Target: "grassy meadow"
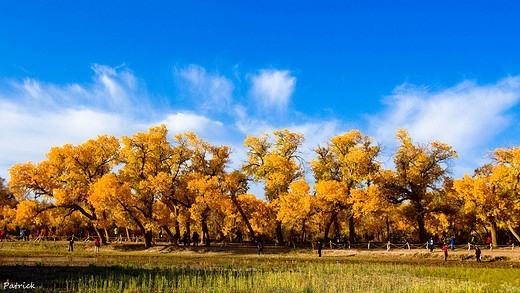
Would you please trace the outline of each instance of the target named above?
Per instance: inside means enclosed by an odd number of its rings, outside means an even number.
[[[325,250],[321,259],[310,249],[291,250],[279,247],[266,247],[266,256],[257,256],[254,246],[203,247],[175,248],[168,246],[158,246],[153,249],[143,250],[139,246],[119,245],[103,246],[99,255],[94,255],[91,243],[78,243],[73,253],[68,252],[66,243],[43,242],[39,243],[0,243],[0,282],[34,283],[37,287],[30,292],[56,291],[61,292],[520,292],[520,263],[499,257],[485,260],[478,265],[471,257],[470,252],[452,256],[448,262],[444,262],[440,253],[432,255],[426,253],[408,252],[395,256],[376,251],[370,254],[359,254],[340,251]]]

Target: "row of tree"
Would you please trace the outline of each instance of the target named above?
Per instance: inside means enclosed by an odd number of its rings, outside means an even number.
[[[71,223],[76,227],[92,227],[104,242],[106,237],[102,230],[117,226],[140,231],[147,247],[151,246],[153,231],[164,230],[173,241],[175,233],[201,231],[203,239],[218,238],[225,239],[244,232],[251,240],[261,235],[281,243],[288,234],[297,234],[302,241],[328,237],[332,234],[347,236],[351,242],[367,237],[389,240],[409,235],[419,242],[432,235],[465,237],[475,233],[490,234],[494,244],[498,244],[498,234],[507,230],[520,241],[515,229],[520,225],[520,148],[498,149],[493,152],[490,163],[476,170],[474,175],[455,180],[448,176],[450,164],[457,155],[450,145],[437,141],[426,144],[413,143],[406,130],[397,130],[398,147],[394,155],[394,170],[383,169],[380,160],[381,149],[372,139],[355,130],[333,138],[325,146],[315,149],[316,157],[309,163],[316,182],[312,190],[304,176],[306,164],[300,155],[304,139],[303,134],[280,130],[254,137],[248,136],[244,143],[248,156],[241,170],[230,169],[230,147],[212,145],[190,132],[174,135],[170,141],[166,125],[149,128],[149,133],[139,133],[121,138],[105,135],[78,145],[69,144],[51,149],[44,161],[37,163],[19,163],[10,168],[9,190],[3,187],[0,199],[0,225],[37,227],[48,226],[64,227],[64,223]],[[247,193],[251,181],[262,182],[265,192],[265,201]]]

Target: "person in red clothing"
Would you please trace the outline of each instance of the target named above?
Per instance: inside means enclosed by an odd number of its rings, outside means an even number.
[[[265,254],[263,250],[263,244],[260,236],[259,239],[255,242],[257,242],[258,254],[259,257],[261,252],[264,257],[265,255]]]
[[[448,246],[446,245],[445,244],[443,248],[444,252],[444,258],[445,262],[447,262],[448,254]]]
[[[491,237],[488,236],[486,242],[487,245],[490,246],[491,246],[492,241]]]
[[[95,247],[95,254],[98,254],[99,252],[100,243],[98,239],[96,239],[94,243]]]

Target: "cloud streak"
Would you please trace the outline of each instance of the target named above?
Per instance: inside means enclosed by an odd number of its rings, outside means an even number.
[[[362,126],[346,127],[345,121],[330,119],[317,119],[290,109],[291,99],[296,87],[296,78],[287,70],[261,70],[248,78],[251,83],[237,84],[247,88],[243,89],[254,102],[241,104],[240,92],[230,78],[194,65],[174,70],[180,93],[193,101],[191,105],[182,104],[182,110],[167,108],[153,100],[153,95],[146,90],[146,84],[125,67],[116,68],[103,65],[94,65],[91,83],[58,85],[28,78],[19,81],[4,80],[0,85],[0,177],[8,177],[7,169],[15,163],[42,160],[51,147],[71,143],[77,144],[101,134],[128,135],[147,130],[152,125],[166,124],[171,134],[192,131],[210,143],[232,146],[232,168],[240,168],[246,156],[243,141],[247,135],[259,136],[262,132],[271,133],[276,129],[286,129],[304,134],[306,139],[301,155],[307,163],[316,156],[313,151],[318,145],[325,145],[332,137]],[[369,118],[369,134],[385,146],[395,146],[395,131],[399,128],[407,128],[415,141],[423,142],[439,140],[454,146],[461,156],[456,163],[455,175],[460,176],[465,172],[470,172],[482,162],[482,148],[516,121],[512,109],[520,103],[520,77],[509,77],[492,84],[480,85],[472,81],[465,81],[453,87],[438,90],[406,84],[398,87],[383,102],[386,108]],[[307,169],[307,179],[313,183],[311,171]],[[279,119],[281,113],[291,119]]]
[[[196,105],[203,108],[204,111],[225,112],[229,108],[232,103],[232,97],[235,86],[230,79],[217,73],[208,73],[205,68],[193,64],[181,69],[175,69],[174,72],[179,86],[191,101]]]
[[[70,143],[77,144],[102,134],[130,135],[138,131],[146,131],[150,126],[166,123],[172,132],[182,132],[190,130],[205,134],[221,133],[222,123],[203,116],[185,112],[173,112],[167,109],[152,110],[145,85],[127,68],[114,68],[102,65],[94,65],[92,83],[88,84],[78,84],[58,85],[27,78],[21,81],[8,80],[0,85],[0,151],[0,177],[8,178],[8,170],[14,163],[43,160],[50,148]]]
[[[481,160],[481,150],[482,145],[489,142],[501,132],[508,128],[515,121],[510,111],[520,102],[520,76],[503,79],[494,84],[486,85],[479,85],[473,81],[465,81],[453,87],[434,91],[427,88],[407,84],[397,87],[392,95],[385,100],[386,110],[369,119],[372,130],[376,137],[388,145],[393,145],[395,136],[395,131],[400,128],[407,128],[413,138],[418,141],[424,142],[439,140],[452,145],[461,155],[462,165],[471,165],[475,168],[475,160]],[[467,172],[472,170],[463,170]]]
[[[491,85],[480,86],[473,81],[465,81],[451,88],[433,92],[425,88],[416,87],[411,85],[404,85],[396,88],[393,95],[386,100],[387,110],[379,117],[375,117],[371,119],[372,126],[376,129],[377,137],[386,140],[390,137],[394,137],[395,130],[399,128],[407,128],[414,137],[422,141],[440,140],[450,144],[460,149],[467,149],[492,139],[494,135],[504,129],[511,124],[512,118],[508,111],[518,104],[520,96],[520,77],[510,77]]]

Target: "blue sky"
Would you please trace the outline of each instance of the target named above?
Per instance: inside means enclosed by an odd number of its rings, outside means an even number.
[[[131,1],[98,2],[92,1],[7,1],[0,10],[0,168],[0,177],[8,177],[7,169],[16,162],[40,161],[52,146],[82,142],[99,134],[129,135],[160,123],[167,123],[171,132],[192,130],[212,143],[233,145],[233,164],[238,167],[244,157],[242,143],[245,136],[281,128],[300,131],[306,135],[305,155],[309,160],[314,156],[310,150],[334,136],[356,128],[373,137],[385,147],[383,161],[390,161],[396,128],[406,127],[417,142],[441,140],[454,146],[461,157],[453,162],[454,176],[460,176],[486,162],[485,153],[498,147],[519,145],[520,61],[520,4],[514,1],[438,1],[427,3],[416,1],[260,1],[154,1],[150,3]]]

